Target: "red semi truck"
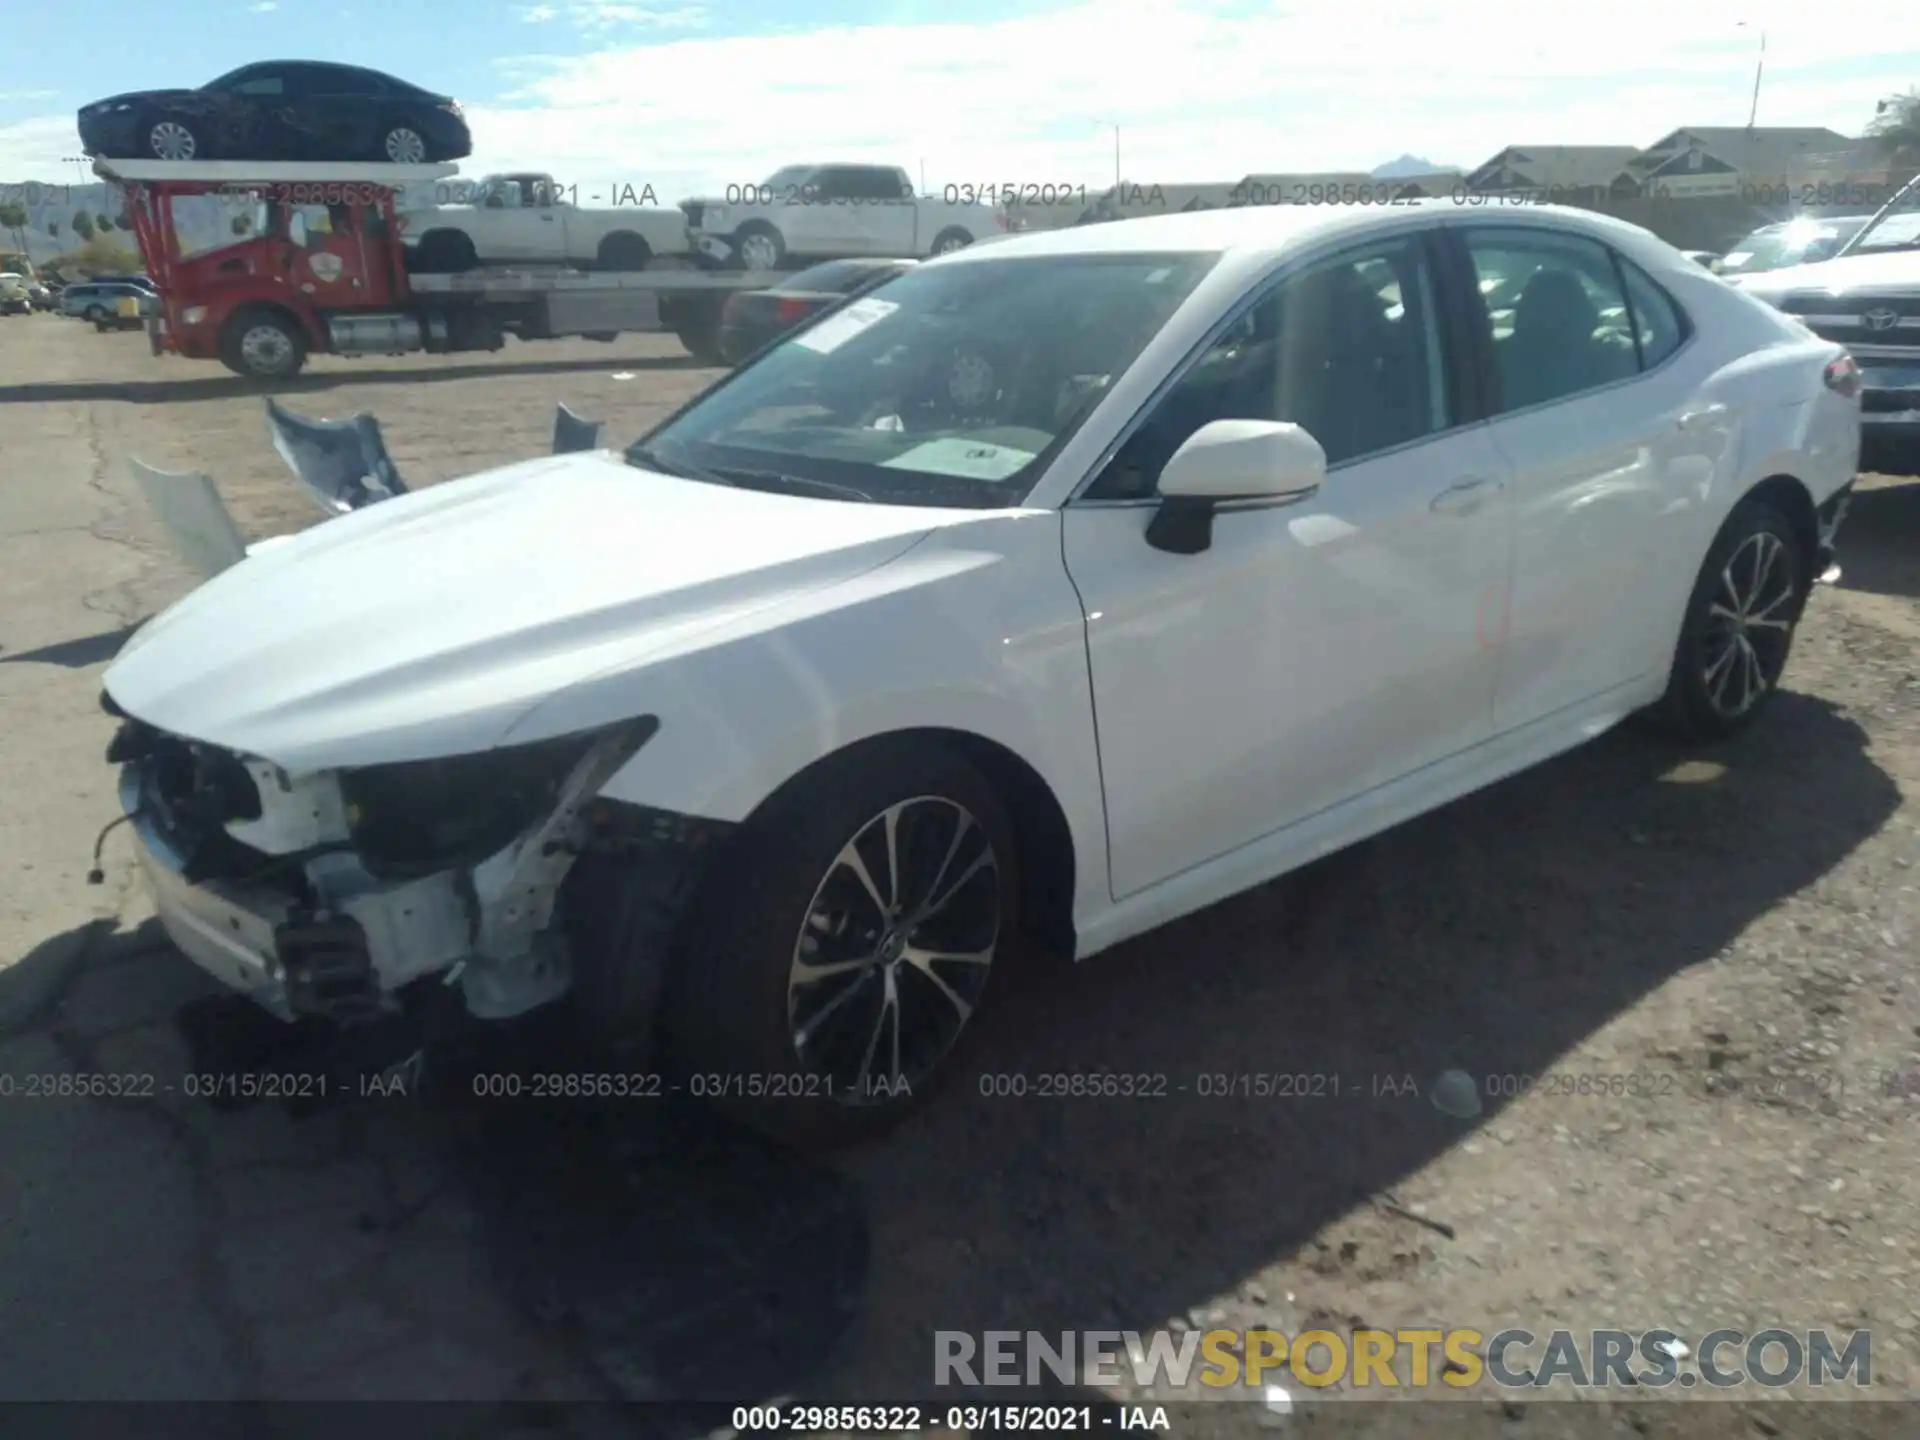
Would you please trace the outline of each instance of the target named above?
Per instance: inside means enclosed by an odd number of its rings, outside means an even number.
[[[239,375],[270,380],[297,374],[310,354],[365,355],[498,350],[508,334],[525,341],[578,336],[609,340],[623,332],[671,330],[697,359],[718,364],[718,316],[729,293],[778,283],[776,276],[709,269],[691,257],[665,257],[655,269],[626,273],[567,270],[480,270],[454,274],[409,274],[396,200],[408,183],[443,180],[457,172],[455,165],[100,160],[94,170],[121,188],[146,269],[161,294],[161,312],[147,323],[154,352],[220,361]],[[183,247],[177,200],[197,205],[202,232],[212,226],[211,244]]]

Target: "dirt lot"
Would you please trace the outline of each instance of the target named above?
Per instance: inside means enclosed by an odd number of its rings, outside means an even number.
[[[115,814],[97,676],[127,629],[186,589],[126,480],[125,457],[213,474],[251,535],[294,529],[312,518],[267,444],[260,398],[217,369],[149,357],[144,340],[39,316],[0,322],[0,1142],[0,1398],[461,1398],[490,1408],[418,1413],[462,1434],[623,1425],[629,1417],[509,1403],[649,1395],[708,1401],[789,1390],[838,1398],[905,1399],[931,1391],[931,1331],[1233,1325],[1524,1328],[1871,1329],[1874,1395],[1920,1395],[1920,983],[1920,808],[1920,486],[1880,482],[1861,495],[1842,545],[1845,583],[1816,596],[1777,709],[1753,736],[1720,751],[1685,754],[1625,731],[1287,881],[1171,926],[1080,970],[1036,962],[1017,978],[955,1088],[903,1133],[820,1166],[799,1164],[680,1117],[632,1119],[391,1098],[297,1122],[271,1107],[223,1115],[188,1097],[172,1012],[203,989],[152,925],[121,835],[107,841],[105,886],[84,883],[96,830]],[[557,400],[628,436],[709,381],[669,341],[514,348],[494,357],[322,363],[281,396],[308,415],[375,411],[406,479],[422,484],[545,450]],[[1920,1433],[1920,1418],[1865,1407],[1558,1403],[1550,1395],[1423,1410],[1426,1435],[1816,1435]],[[985,1098],[983,1077],[1098,1071],[1167,1075],[1175,1092],[1156,1100]],[[1200,1098],[1201,1075],[1340,1076],[1341,1099]],[[153,1095],[112,1100],[28,1097],[35,1076],[155,1075]],[[1410,1410],[1326,1403],[1291,1428],[1411,1434]],[[1483,1113],[1457,1118],[1433,1103],[1434,1081],[1449,1069],[1473,1076]],[[1258,1406],[1181,1411],[1188,1433],[1253,1428]],[[1637,1095],[1586,1094],[1549,1076],[1630,1076]]]

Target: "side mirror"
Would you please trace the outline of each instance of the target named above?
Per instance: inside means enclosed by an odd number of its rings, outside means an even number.
[[[1294,423],[1253,420],[1218,420],[1203,426],[1185,441],[1162,469],[1158,487],[1161,503],[1145,534],[1150,545],[1172,554],[1197,554],[1211,547],[1213,514],[1220,508],[1294,503],[1314,495],[1325,480],[1326,456],[1321,444],[1308,432]]]

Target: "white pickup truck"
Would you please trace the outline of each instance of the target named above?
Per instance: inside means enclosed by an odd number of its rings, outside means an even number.
[[[681,202],[692,243],[704,256],[751,270],[775,270],[790,262],[842,258],[928,258],[995,236],[1005,228],[1004,215],[989,204],[960,201],[957,187],[947,187],[947,197],[919,195],[904,168],[844,164],[786,166],[761,183],[729,186],[724,196],[692,198]]]
[[[597,209],[580,209],[574,187],[564,187],[542,172],[489,175],[476,182],[452,181],[435,189],[447,202],[407,211],[400,218],[411,267],[422,273],[455,273],[483,265],[562,265],[606,271],[638,271],[657,257],[688,255],[690,249],[685,216],[680,209],[639,204]]]

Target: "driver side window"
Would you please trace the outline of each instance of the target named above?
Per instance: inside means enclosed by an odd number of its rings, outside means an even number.
[[[1217,419],[1293,421],[1315,436],[1331,467],[1447,429],[1448,402],[1433,310],[1433,285],[1418,236],[1375,245],[1316,263],[1287,277],[1227,327],[1150,412],[1087,491],[1088,499],[1139,499],[1154,495],[1162,467],[1193,433]]]

